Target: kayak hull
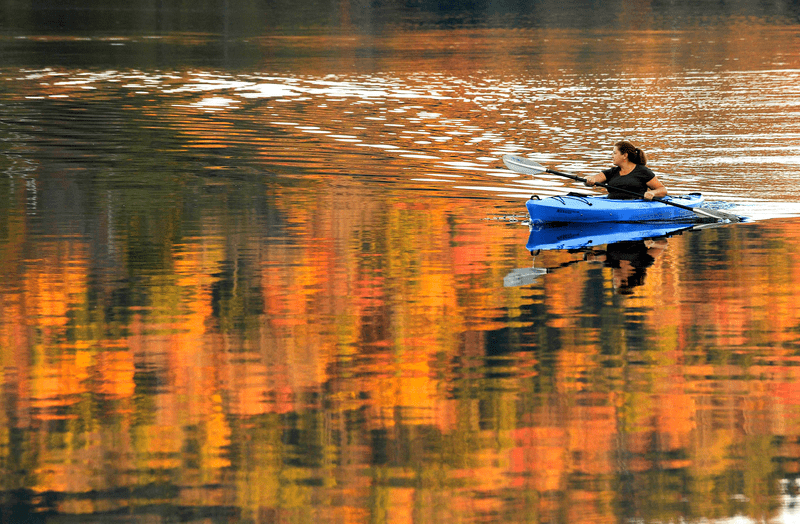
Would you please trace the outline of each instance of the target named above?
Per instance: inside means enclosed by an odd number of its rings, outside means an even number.
[[[690,221],[696,219],[695,213],[690,210],[656,201],[649,201],[641,199],[627,200],[610,199],[606,196],[592,196],[566,195],[541,199],[533,198],[527,201],[526,205],[532,224],[549,223],[565,223],[578,222],[585,223],[608,222],[655,222]],[[698,193],[669,197],[663,199],[691,208],[698,207],[704,202],[704,197]]]
[[[573,250],[623,242],[637,241],[646,239],[664,237],[694,228],[694,224],[689,223],[639,222],[602,222],[598,223],[553,223],[531,228],[529,238],[526,247],[528,251],[547,250]]]

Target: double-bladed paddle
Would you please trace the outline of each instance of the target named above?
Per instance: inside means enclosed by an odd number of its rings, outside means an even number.
[[[550,169],[530,159],[509,154],[503,157],[503,161],[508,168],[516,172],[533,175],[543,173],[547,173],[568,178],[580,182],[586,183],[586,179],[575,175],[561,172]],[[659,198],[653,198],[654,201],[688,210],[705,219],[722,220],[730,222],[739,222],[742,220],[738,216],[717,210],[692,207],[686,206],[667,199]],[[627,193],[644,199],[644,195],[621,188],[614,188],[615,190]],[[608,185],[604,183],[596,183],[595,185],[609,189]]]

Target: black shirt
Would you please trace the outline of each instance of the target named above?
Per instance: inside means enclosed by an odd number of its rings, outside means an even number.
[[[616,166],[601,172],[606,176],[606,181],[609,198],[616,199],[635,199],[636,196],[620,191],[614,191],[618,188],[634,192],[641,196],[650,188],[646,184],[656,176],[650,169],[643,165],[637,164],[631,172],[625,175],[620,175],[620,167]]]

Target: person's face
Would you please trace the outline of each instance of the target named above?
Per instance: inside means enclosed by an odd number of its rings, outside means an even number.
[[[623,161],[627,159],[627,154],[621,154],[617,147],[614,147],[612,155],[612,161],[613,165],[620,166]]]

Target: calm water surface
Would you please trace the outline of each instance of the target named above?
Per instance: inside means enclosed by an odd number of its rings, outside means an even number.
[[[650,4],[648,24],[625,32],[585,22],[581,28],[500,17],[492,27],[436,14],[367,32],[368,16],[355,9],[347,15],[356,30],[303,29],[223,37],[200,31],[65,32],[26,26],[0,36],[0,332],[0,521],[7,522],[789,522],[795,518],[800,469],[800,263],[795,257],[800,236],[800,26],[791,15],[746,12],[673,24]],[[517,176],[502,166],[503,153],[523,154],[554,168],[585,174],[609,167],[611,143],[625,137],[642,145],[671,193],[703,192],[714,205],[748,216],[749,222],[688,230],[645,242],[530,252],[524,200],[576,189],[562,178]]]

